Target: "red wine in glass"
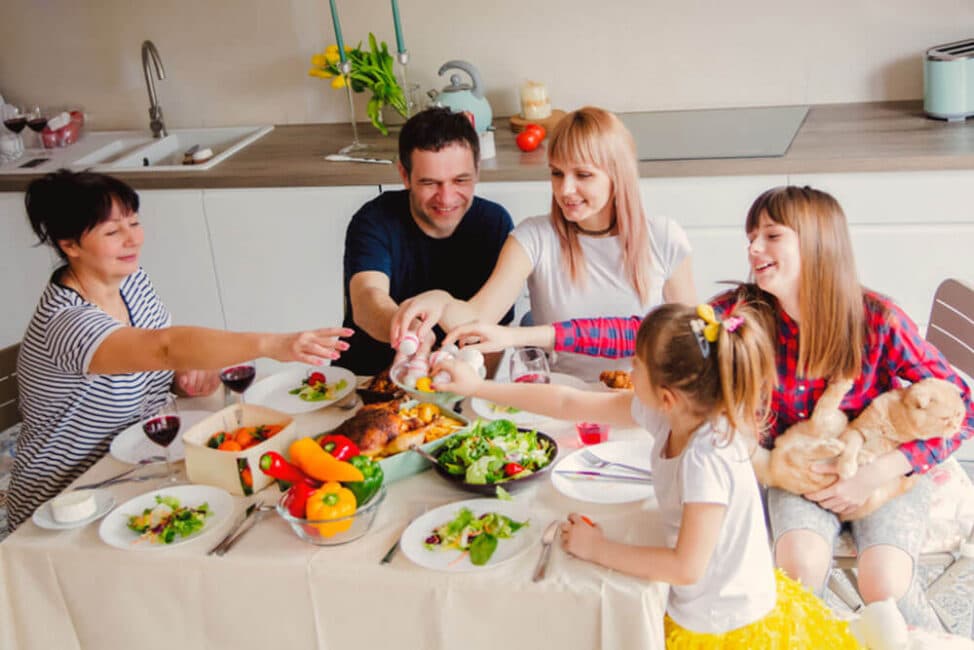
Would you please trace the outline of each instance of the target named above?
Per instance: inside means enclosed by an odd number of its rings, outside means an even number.
[[[254,379],[256,374],[256,368],[252,365],[239,365],[223,369],[220,374],[220,379],[225,386],[232,391],[238,393],[242,393],[250,386]]]
[[[48,117],[35,117],[30,119],[26,121],[27,126],[34,132],[39,133],[45,128],[48,122]]]
[[[528,373],[514,378],[514,382],[519,383],[525,383],[548,384],[550,383],[550,377],[548,374],[540,373]]]
[[[4,120],[4,126],[12,132],[18,134],[27,126],[28,122],[26,116],[18,116]]]
[[[179,431],[180,425],[180,421],[179,417],[169,415],[157,417],[143,422],[142,427],[145,434],[154,443],[163,447],[168,447],[175,439]]]

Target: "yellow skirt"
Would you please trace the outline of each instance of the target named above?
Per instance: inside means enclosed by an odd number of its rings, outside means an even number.
[[[694,632],[683,628],[666,615],[664,621],[667,650],[706,650],[711,648],[725,650],[787,650],[810,649],[849,650],[861,648],[846,622],[838,620],[825,604],[800,583],[787,577],[781,570],[776,569],[777,601],[775,608],[765,617],[748,625],[720,634]]]

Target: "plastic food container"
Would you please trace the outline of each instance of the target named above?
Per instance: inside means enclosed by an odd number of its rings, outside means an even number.
[[[267,451],[277,451],[286,457],[289,446],[297,438],[297,431],[291,416],[269,408],[244,403],[220,410],[196,424],[183,434],[187,477],[193,483],[218,487],[234,495],[243,496],[258,492],[275,481],[259,470],[259,458]],[[283,429],[272,437],[256,445],[240,451],[224,451],[208,447],[207,442],[212,435],[221,431],[233,430],[241,426],[255,426],[259,425],[283,425]],[[238,424],[238,412],[241,416]]]
[[[304,541],[315,545],[324,546],[340,545],[351,542],[365,535],[371,527],[378,511],[386,496],[386,487],[384,484],[368,502],[358,507],[354,515],[330,520],[311,520],[295,517],[288,512],[290,490],[281,496],[276,508],[278,514],[286,521],[297,536]],[[332,534],[324,534],[322,528],[326,532],[340,530]],[[339,530],[347,525],[347,529]]]
[[[41,140],[45,148],[56,148],[68,146],[78,140],[85,120],[82,112],[77,109],[60,113],[52,117],[41,133]]]

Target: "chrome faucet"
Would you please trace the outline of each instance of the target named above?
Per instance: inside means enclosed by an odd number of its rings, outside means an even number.
[[[164,122],[162,109],[159,103],[149,66],[150,60],[155,67],[156,74],[159,80],[165,79],[165,73],[160,56],[155,46],[149,39],[142,43],[141,51],[142,65],[148,92],[150,104],[149,110],[150,122],[150,127],[155,138],[160,138],[168,135]]]

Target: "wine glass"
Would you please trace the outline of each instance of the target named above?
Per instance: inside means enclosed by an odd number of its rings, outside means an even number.
[[[37,148],[43,148],[43,142],[41,133],[47,125],[50,116],[48,110],[35,105],[27,111],[27,125],[31,130],[37,134]]]
[[[20,134],[27,125],[27,116],[21,107],[12,105],[3,105],[0,113],[6,132],[0,134],[0,162],[18,160],[23,154],[24,150],[23,139]]]
[[[509,373],[511,381],[519,383],[540,383],[545,384],[550,383],[550,371],[546,354],[543,349],[535,347],[515,348],[510,358]]]
[[[256,365],[255,361],[251,360],[222,368],[220,372],[220,379],[226,388],[227,392],[225,401],[229,402],[230,396],[230,391],[238,394],[239,403],[241,406],[245,403],[244,396],[244,391],[250,386],[254,379],[256,374]],[[237,413],[238,425],[242,418],[242,407]]]
[[[158,397],[147,396],[142,407],[142,427],[145,434],[151,441],[165,449],[169,483],[174,483],[178,480],[173,463],[171,445],[178,434],[181,423],[175,397],[171,394],[167,394],[160,402]]]

